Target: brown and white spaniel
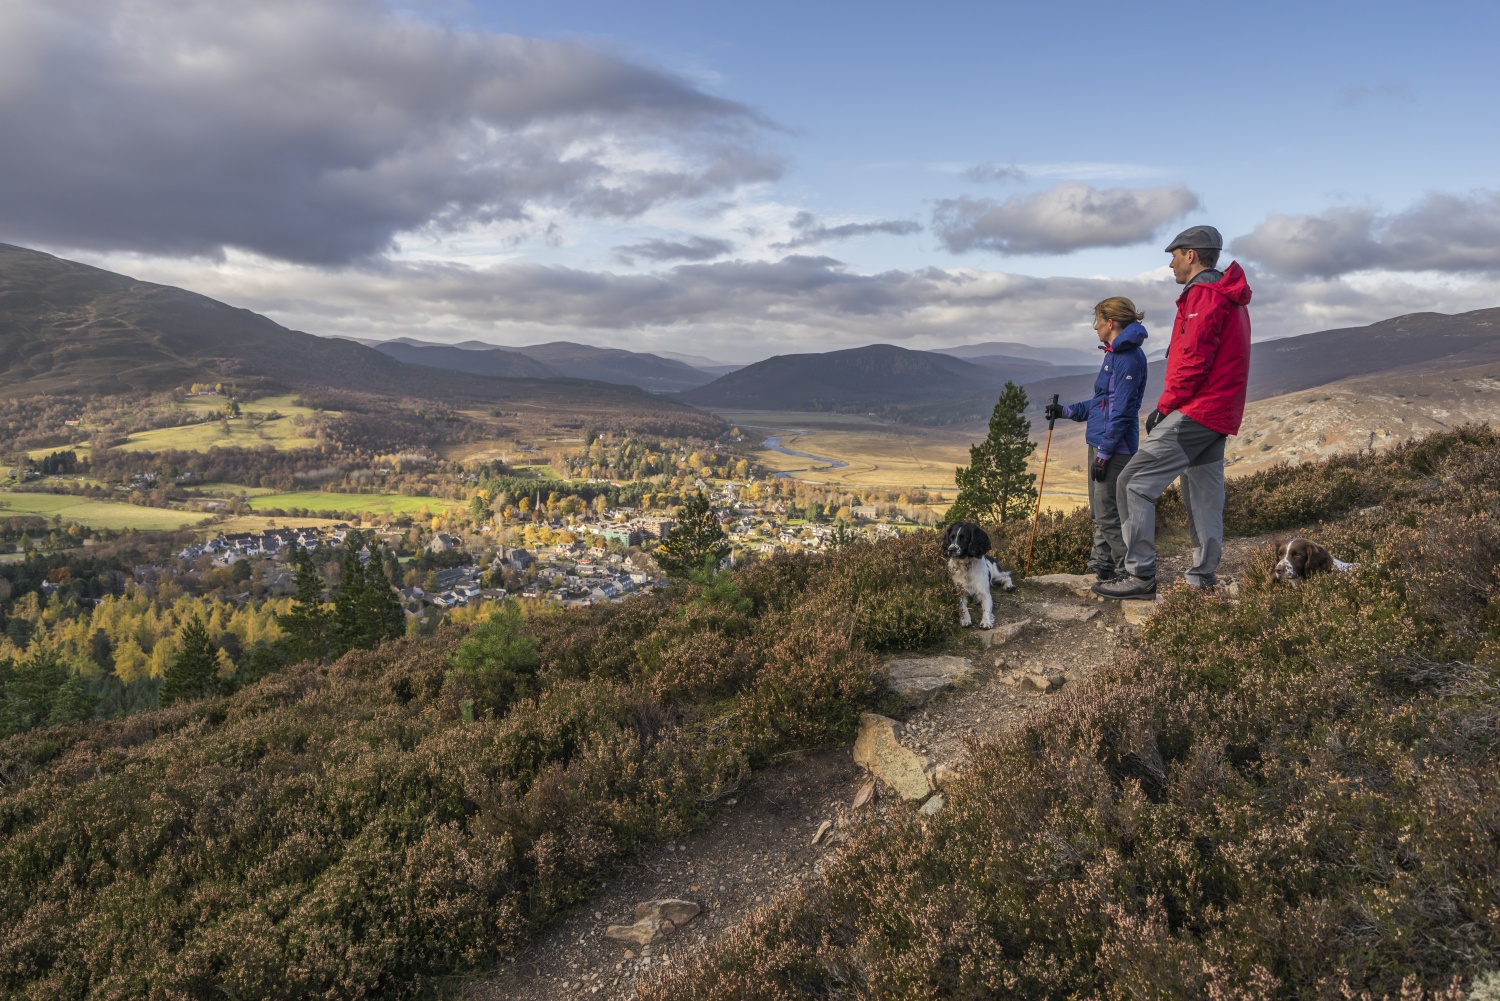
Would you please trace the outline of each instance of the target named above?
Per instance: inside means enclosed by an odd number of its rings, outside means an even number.
[[[1358,564],[1347,563],[1334,557],[1323,547],[1306,539],[1295,537],[1278,546],[1282,554],[1275,567],[1274,579],[1279,582],[1296,583],[1320,573],[1333,571],[1344,572],[1358,569]]]

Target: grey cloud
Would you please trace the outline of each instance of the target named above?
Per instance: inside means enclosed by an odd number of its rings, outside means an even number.
[[[1115,188],[1102,190],[1077,182],[1064,182],[1042,192],[1014,196],[1001,203],[992,199],[963,197],[938,201],[934,212],[933,228],[949,251],[957,253],[978,249],[995,251],[1005,254],[1063,254],[1090,247],[1126,246],[1149,240],[1167,224],[1200,206],[1197,196],[1183,186],[1135,189]]]
[[[978,183],[985,183],[1001,181],[1025,181],[1028,177],[1027,172],[1015,164],[985,163],[972,166],[963,171],[960,175],[967,181]]]
[[[1233,240],[1232,251],[1283,276],[1327,278],[1362,270],[1474,272],[1500,274],[1500,191],[1480,191],[1467,196],[1434,193],[1403,212],[1383,215],[1370,208],[1335,208],[1316,215],[1272,215],[1246,235]]]
[[[829,226],[818,222],[812,214],[804,211],[798,213],[790,224],[799,233],[788,241],[770,245],[776,250],[793,250],[834,241],[876,234],[907,235],[920,231],[922,227],[919,223],[907,220],[888,220],[869,223],[854,223]]]
[[[689,261],[703,261],[723,256],[733,251],[734,245],[728,240],[696,236],[680,242],[656,238],[646,240],[636,244],[614,247],[616,258],[627,264],[633,264],[637,258],[656,263],[676,260]]]
[[[779,176],[782,162],[762,147],[773,125],[747,107],[705,93],[681,77],[577,44],[445,29],[394,12],[376,0],[266,0],[248,5],[210,0],[136,0],[130,3],[53,0],[46,4],[0,4],[0,240],[55,246],[212,257],[234,247],[300,263],[343,263],[388,252],[403,231],[449,231],[478,224],[527,222],[543,207],[582,217],[631,217],[665,201],[694,198]]]

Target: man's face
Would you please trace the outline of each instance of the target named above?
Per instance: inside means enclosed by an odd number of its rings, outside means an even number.
[[[1197,268],[1197,256],[1195,250],[1178,248],[1171,252],[1170,266],[1177,284],[1186,284]]]

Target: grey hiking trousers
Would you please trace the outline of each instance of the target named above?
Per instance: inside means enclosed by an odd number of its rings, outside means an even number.
[[[1185,573],[1190,587],[1214,586],[1222,553],[1224,490],[1224,449],[1226,436],[1210,429],[1177,411],[1161,420],[1120,475],[1115,489],[1126,547],[1125,570],[1137,578],[1153,578],[1156,573],[1155,522],[1157,498],[1180,476],[1192,548],[1192,564]]]
[[[1094,525],[1094,538],[1088,566],[1089,571],[1110,570],[1117,573],[1125,564],[1126,550],[1117,498],[1117,485],[1119,477],[1133,456],[1128,453],[1118,453],[1111,456],[1106,466],[1106,479],[1100,482],[1088,477],[1088,494],[1090,514]],[[1090,468],[1097,450],[1089,447],[1085,471]]]

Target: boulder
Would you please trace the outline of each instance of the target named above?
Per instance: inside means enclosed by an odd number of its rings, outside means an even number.
[[[927,816],[931,816],[935,815],[943,809],[945,805],[945,796],[941,793],[936,793],[922,805],[918,812],[922,815]]]
[[[670,935],[678,928],[692,920],[701,913],[701,906],[691,901],[667,898],[638,903],[634,909],[634,923],[627,925],[609,925],[603,935],[612,940],[631,943],[645,947],[662,937]]]
[[[983,647],[988,648],[1002,645],[1016,638],[1031,622],[1030,618],[1017,621],[997,624],[992,630],[979,630],[976,634],[979,638]]]
[[[1049,604],[1040,605],[1040,610],[1045,618],[1053,622],[1066,623],[1078,623],[1090,621],[1099,614],[1099,608],[1067,604]]]
[[[1024,578],[1024,583],[1065,587],[1082,597],[1092,596],[1091,586],[1096,582],[1096,578],[1089,574],[1077,574],[1055,573]]]
[[[973,669],[969,661],[961,657],[946,655],[895,659],[889,662],[888,686],[894,691],[911,701],[919,704],[927,701],[940,691],[952,687],[969,676]]]
[[[932,791],[926,772],[928,760],[900,744],[897,734],[898,722],[878,714],[864,713],[861,717],[860,730],[853,747],[853,760],[892,788],[905,800],[923,799]]]
[[[1136,626],[1143,625],[1157,609],[1159,602],[1152,600],[1122,600],[1119,602],[1126,623]]]

